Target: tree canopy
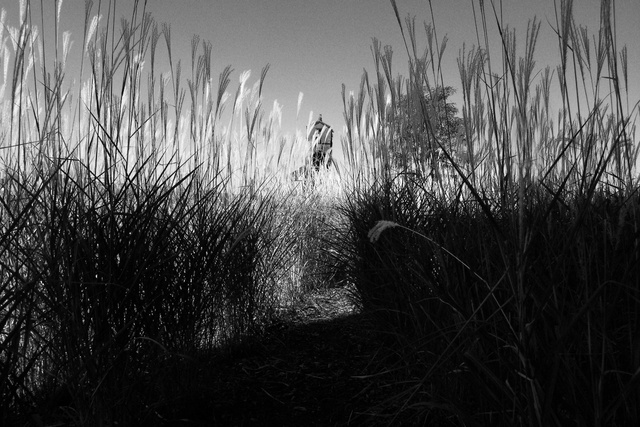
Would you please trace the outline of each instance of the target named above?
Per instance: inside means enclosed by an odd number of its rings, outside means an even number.
[[[387,116],[389,124],[393,129],[393,136],[391,150],[395,165],[401,167],[414,166],[418,164],[433,164],[443,153],[439,148],[441,144],[449,153],[456,153],[462,142],[463,131],[461,118],[457,116],[458,110],[455,104],[449,101],[450,97],[456,92],[452,86],[438,87],[432,88],[424,88],[410,90],[399,96],[391,114]]]

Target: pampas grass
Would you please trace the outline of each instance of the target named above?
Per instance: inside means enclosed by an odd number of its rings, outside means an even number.
[[[217,78],[212,70],[211,43],[192,38],[190,63],[186,66],[173,53],[170,25],[157,25],[138,1],[116,31],[116,4],[86,3],[78,83],[72,82],[68,66],[73,41],[63,32],[61,50],[50,51],[33,23],[48,20],[45,9],[38,18],[33,3],[25,1],[17,27],[9,26],[3,11],[0,54],[4,72],[0,98],[1,113],[0,146],[0,333],[0,419],[16,423],[30,413],[37,424],[109,425],[166,423],[180,390],[189,390],[198,375],[186,367],[200,355],[224,346],[231,348],[263,332],[304,286],[290,271],[307,263],[298,234],[306,232],[309,204],[287,174],[297,161],[292,147],[299,142],[280,136],[281,107],[276,102],[267,116],[263,109],[263,91],[270,65],[266,65],[254,83],[249,71],[241,73],[236,90],[232,89],[232,67],[225,67]],[[316,176],[313,188],[320,189],[331,173]]]
[[[330,284],[353,287],[359,308],[374,321],[388,357],[379,375],[391,375],[403,391],[377,406],[382,422],[455,425],[625,425],[638,423],[638,258],[637,107],[628,100],[628,51],[612,43],[616,31],[611,2],[603,1],[598,42],[574,22],[570,0],[557,4],[558,67],[538,69],[534,59],[542,24],[534,19],[525,30],[523,55],[516,55],[516,33],[501,22],[490,3],[473,4],[479,41],[488,40],[490,16],[500,29],[501,51],[489,45],[463,47],[457,59],[460,82],[446,82],[441,64],[447,45],[434,17],[419,34],[413,19],[402,20],[396,1],[391,2],[409,60],[408,77],[394,77],[392,48],[373,40],[374,72],[364,72],[358,91],[349,92],[343,84],[344,135],[334,147],[338,165],[295,181],[290,174],[309,167],[311,148],[303,130],[288,138],[280,134],[281,107],[277,102],[266,112],[262,89],[268,84],[269,64],[257,75],[227,67],[215,75],[210,43],[194,36],[187,61],[174,55],[170,25],[157,25],[139,1],[120,22],[113,3],[86,3],[84,34],[76,41],[59,28],[60,2],[55,12],[53,40],[45,40],[33,22],[45,22],[47,14],[25,0],[15,27],[1,14],[0,159],[0,418],[21,425],[29,414],[36,425],[156,424],[169,422],[198,379],[198,358],[222,347],[231,348],[261,334],[305,292]],[[460,85],[462,131],[454,136],[437,131],[441,105],[429,96],[450,85]],[[78,45],[80,68],[77,82],[68,68]],[[560,109],[554,112],[549,98],[560,93]]]
[[[638,423],[636,338],[623,332],[634,330],[638,313],[637,280],[637,166],[636,107],[629,108],[621,82],[627,80],[625,50],[608,43],[616,32],[611,2],[603,2],[599,33],[603,38],[593,51],[587,31],[574,22],[570,0],[558,4],[556,26],[560,66],[537,71],[534,58],[541,24],[533,19],[526,30],[523,56],[516,56],[516,36],[486,2],[474,6],[479,40],[488,40],[488,19],[493,16],[502,38],[502,51],[496,52],[488,45],[462,49],[458,61],[462,86],[464,140],[446,141],[434,133],[430,107],[424,100],[429,88],[445,87],[440,64],[447,41],[436,38],[437,16],[418,37],[413,19],[402,21],[396,2],[391,1],[410,59],[408,78],[391,79],[391,48],[382,49],[374,40],[375,73],[364,73],[359,93],[343,94],[347,131],[344,151],[349,162],[366,164],[340,209],[348,222],[335,248],[349,262],[347,275],[356,288],[361,308],[372,316],[396,363],[380,367],[381,376],[393,372],[405,391],[385,401],[377,411],[389,413],[388,423],[467,425],[621,425]],[[389,124],[416,119],[392,117],[402,99],[418,99],[418,114],[425,130],[417,141],[429,155],[439,151],[454,174],[444,179],[442,161],[394,164],[394,128]],[[552,91],[561,95],[560,112],[552,112],[549,100]],[[418,49],[420,38],[428,42],[423,54]]]

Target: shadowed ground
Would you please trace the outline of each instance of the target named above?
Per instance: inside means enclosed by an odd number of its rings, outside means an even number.
[[[373,333],[366,318],[354,311],[345,290],[332,289],[314,293],[296,310],[291,312],[287,321],[272,331],[262,340],[226,354],[210,357],[205,366],[199,363],[197,379],[190,393],[186,394],[183,401],[175,402],[157,413],[164,413],[165,425],[214,425],[231,426],[254,425],[307,426],[360,425],[386,424],[391,420],[377,413],[375,407],[389,396],[398,392],[397,386],[385,383],[385,375],[371,375],[380,370],[380,363],[371,363],[381,356],[381,343]]]

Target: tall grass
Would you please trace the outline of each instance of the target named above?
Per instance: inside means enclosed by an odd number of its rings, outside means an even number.
[[[0,130],[0,396],[0,418],[11,424],[28,414],[36,425],[63,423],[78,425],[149,424],[172,420],[198,377],[195,369],[186,368],[198,355],[260,333],[301,288],[300,279],[291,275],[292,267],[302,262],[298,234],[305,227],[309,201],[288,177],[296,162],[292,146],[301,142],[279,135],[280,108],[277,102],[268,116],[263,109],[262,89],[270,66],[265,66],[256,82],[250,85],[250,72],[243,72],[233,95],[228,94],[233,70],[228,66],[215,78],[210,43],[193,37],[190,63],[186,67],[173,55],[170,26],[158,26],[146,11],[144,2],[135,2],[128,18],[118,19],[115,2],[86,2],[84,31],[79,52],[79,74],[66,68],[72,57],[70,35],[60,30],[60,2],[54,2],[54,35],[39,33],[37,21],[45,28],[48,11],[35,12],[31,1],[22,2],[18,27],[10,27],[3,11],[0,38],[0,61],[4,71],[0,95],[2,122]]]
[[[211,44],[194,36],[187,66],[172,52],[171,26],[155,24],[142,2],[135,2],[128,19],[118,20],[115,2],[86,3],[78,81],[70,81],[71,37],[60,29],[60,2],[54,2],[53,34],[38,34],[49,15],[24,1],[17,27],[1,25],[0,148],[0,418],[14,423],[28,415],[36,426],[60,423],[79,425],[156,424],[181,418],[199,372],[196,358],[224,344],[236,344],[264,330],[300,293],[331,281],[354,284],[362,310],[373,317],[391,356],[382,372],[392,373],[405,390],[377,407],[383,422],[467,425],[625,425],[638,423],[638,281],[637,104],[629,104],[627,50],[617,46],[613,2],[602,1],[600,29],[595,37],[574,22],[570,0],[557,4],[558,67],[539,70],[534,60],[541,23],[530,22],[520,54],[515,33],[500,20],[499,4],[473,3],[479,45],[459,52],[463,132],[445,137],[438,131],[441,104],[427,95],[447,85],[442,65],[447,45],[434,16],[420,36],[413,18],[403,22],[395,1],[391,1],[409,57],[407,78],[393,76],[393,50],[373,40],[374,73],[364,73],[358,93],[343,93],[345,126],[340,167],[295,183],[290,174],[311,150],[301,131],[290,140],[279,135],[280,107],[276,102],[267,116],[262,95],[270,66],[265,66],[254,84],[248,71],[231,90],[231,66],[214,76]],[[490,21],[499,27],[500,49],[490,44]],[[553,93],[560,93],[560,110],[553,110]]]
[[[640,309],[638,294],[638,256],[637,105],[628,104],[626,50],[617,46],[613,2],[602,1],[599,31],[595,37],[574,22],[571,1],[559,2],[554,29],[558,35],[559,67],[537,70],[534,58],[541,23],[535,19],[527,26],[523,53],[517,54],[516,33],[501,22],[498,3],[472,4],[480,47],[462,48],[458,59],[463,99],[464,138],[455,142],[438,138],[433,123],[433,106],[424,101],[431,88],[446,86],[441,66],[447,39],[438,37],[435,16],[419,38],[413,18],[402,21],[395,1],[391,1],[409,56],[409,78],[391,78],[392,49],[374,41],[375,74],[364,74],[358,95],[344,96],[348,159],[365,156],[367,176],[341,206],[349,224],[336,248],[351,266],[348,273],[358,291],[362,308],[378,320],[378,326],[399,358],[395,369],[384,367],[383,372],[397,372],[397,381],[408,384],[405,391],[386,402],[390,422],[430,422],[457,425],[625,425],[638,423],[638,338],[635,333]],[[396,140],[390,118],[399,110],[397,102],[418,102],[417,115],[426,130],[417,142],[432,156],[420,163],[394,167],[390,157]],[[498,27],[502,47],[497,52],[489,42],[489,20]],[[448,178],[436,172],[448,163],[456,175]],[[560,110],[552,111],[551,93],[560,93]],[[436,149],[443,152],[446,162],[434,161]],[[425,52],[418,51],[421,39],[426,40]]]

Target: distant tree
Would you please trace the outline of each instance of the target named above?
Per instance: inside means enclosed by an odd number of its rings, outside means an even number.
[[[417,90],[411,90],[399,96],[391,114],[387,115],[389,125],[393,127],[393,139],[391,149],[394,163],[401,168],[411,165],[432,165],[442,153],[436,140],[452,154],[456,153],[462,142],[463,131],[461,118],[457,116],[458,110],[454,103],[448,101],[455,92],[453,87],[448,86]]]

